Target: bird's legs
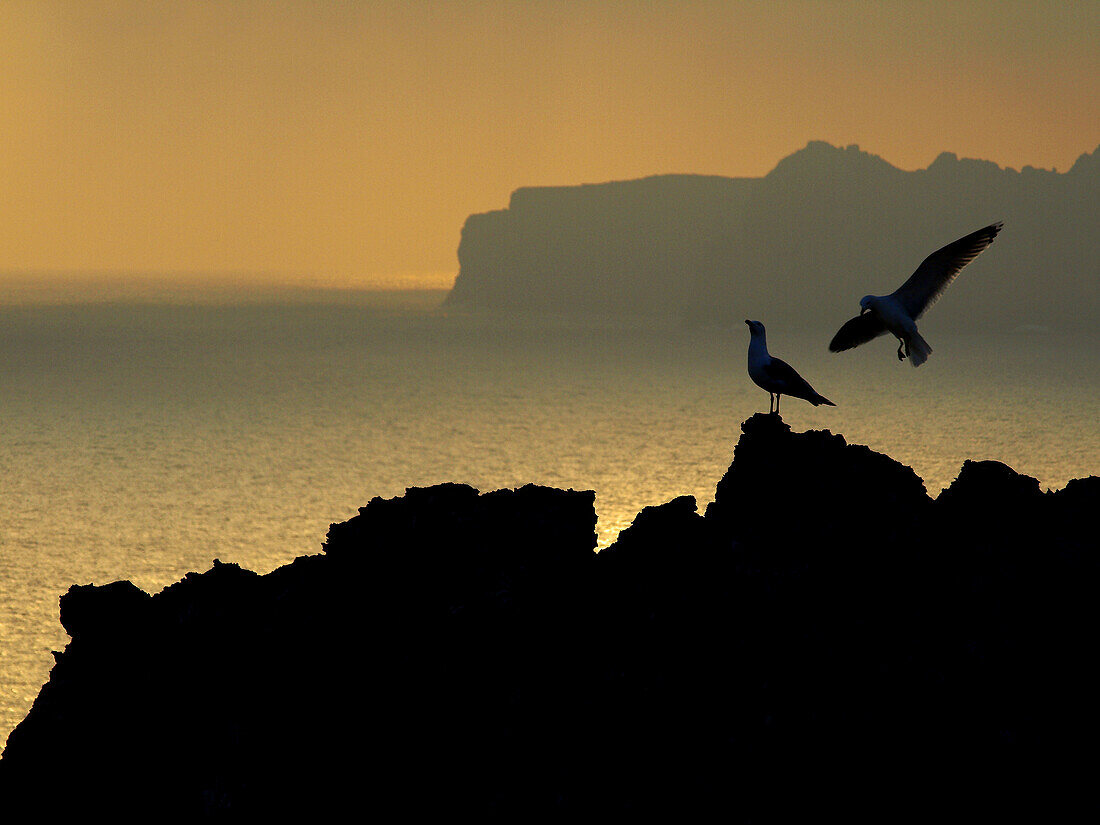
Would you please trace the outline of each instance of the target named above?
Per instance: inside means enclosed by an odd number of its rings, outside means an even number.
[[[780,402],[781,394],[777,393],[775,395],[775,415],[779,416],[780,412]]]
[[[909,355],[908,346],[903,338],[899,338],[899,345],[898,349],[897,354],[899,361],[903,361]],[[903,352],[903,347],[904,349],[904,355]]]

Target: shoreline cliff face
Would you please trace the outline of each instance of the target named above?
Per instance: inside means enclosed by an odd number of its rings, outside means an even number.
[[[966,462],[955,482],[933,501],[910,468],[827,431],[794,432],[777,416],[748,418],[729,469],[704,515],[689,495],[643,510],[612,546],[596,554],[593,493],[531,486],[487,493],[457,483],[410,489],[402,498],[373,500],[348,522],[332,525],[323,550],[263,576],[220,562],[152,596],[127,583],[73,587],[61,599],[61,619],[71,637],[27,718],[12,734],[0,765],[0,793],[7,810],[226,819],[401,812],[401,816],[714,815],[736,822],[802,821],[830,813],[861,821],[921,820],[951,810],[964,816],[1063,820],[1100,814],[1083,759],[1100,731],[1093,664],[1100,569],[1094,519],[1100,500],[1100,477],[1080,478],[1054,494],[998,462]],[[1058,785],[1041,784],[1053,769]]]
[[[517,189],[506,209],[468,216],[458,249],[460,271],[446,302],[449,307],[483,311],[639,316],[691,324],[723,323],[750,315],[783,322],[797,320],[810,306],[830,317],[846,318],[862,294],[892,292],[934,249],[999,219],[1007,227],[991,251],[974,263],[936,315],[945,323],[998,325],[1010,329],[1022,324],[1084,327],[1100,323],[1100,247],[1092,225],[1100,207],[1100,152],[1085,154],[1065,173],[1027,167],[1018,171],[944,152],[926,169],[905,172],[855,146],[840,148],[815,140],[760,179],[668,174],[625,182]],[[997,284],[992,292],[982,282]]]
[[[723,260],[728,256],[728,229],[743,209],[751,180],[695,175],[666,175],[637,180],[573,187],[522,188],[513,193],[507,209],[470,216],[464,225],[458,250],[460,271],[446,305],[513,311],[642,315],[680,310],[701,279],[719,277]]]

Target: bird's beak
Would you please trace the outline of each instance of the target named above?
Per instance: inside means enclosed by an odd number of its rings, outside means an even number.
[[[870,307],[861,307],[859,315],[860,313],[861,317],[864,314],[869,311]]]

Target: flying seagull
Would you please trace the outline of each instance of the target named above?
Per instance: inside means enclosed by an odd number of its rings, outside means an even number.
[[[888,332],[899,338],[898,360],[908,357],[915,368],[926,361],[932,349],[919,333],[915,322],[938,300],[964,267],[989,246],[1002,228],[1002,222],[997,222],[951,243],[928,256],[902,286],[887,296],[865,295],[860,301],[860,314],[846,322],[828,345],[831,351],[838,352],[856,347]]]
[[[770,400],[769,413],[779,414],[780,396],[784,394],[806,400],[815,406],[823,404],[837,406],[815,391],[806,380],[784,361],[770,355],[767,348],[765,326],[759,321],[746,320],[750,333],[750,339],[748,351],[748,370],[750,378],[760,387],[769,392]]]

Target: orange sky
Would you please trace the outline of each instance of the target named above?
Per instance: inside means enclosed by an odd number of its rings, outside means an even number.
[[[560,2],[144,2],[5,0],[0,6],[0,270],[221,271],[303,273],[334,283],[392,282],[395,273],[416,273],[411,282],[439,285],[455,270],[460,227],[468,213],[503,207],[518,186],[591,182],[673,172],[759,176],[811,139],[858,145],[905,169],[927,166],[942,149],[1019,168],[1025,164],[1062,170],[1100,142],[1100,3],[1092,2]]]

